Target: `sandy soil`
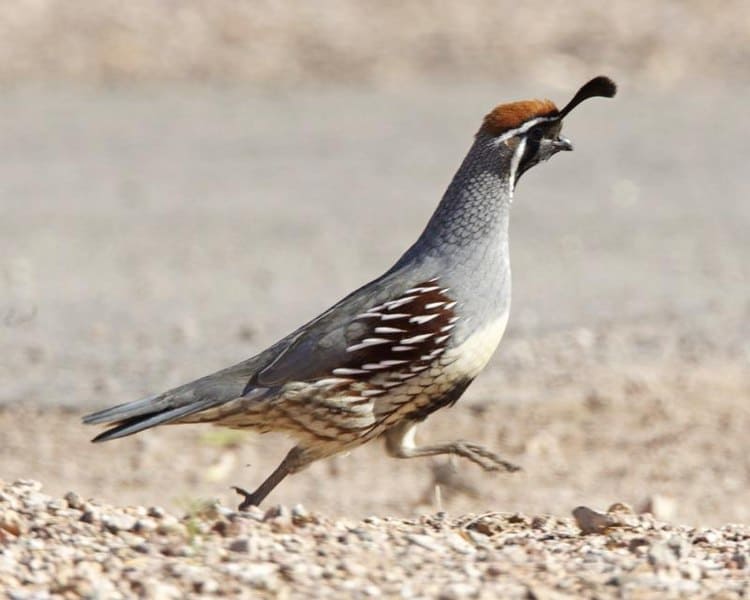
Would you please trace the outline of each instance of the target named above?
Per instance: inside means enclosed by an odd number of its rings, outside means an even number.
[[[211,428],[167,427],[116,443],[92,446],[87,441],[96,431],[79,425],[80,413],[181,383],[252,354],[389,265],[420,229],[465,150],[481,115],[497,101],[526,95],[528,89],[508,84],[493,88],[425,89],[385,94],[338,91],[274,96],[245,89],[143,88],[139,90],[17,89],[0,97],[0,357],[0,478],[38,478],[53,495],[71,490],[117,504],[163,504],[176,510],[206,497],[234,503],[229,484],[251,486],[261,480],[283,455],[288,443],[274,438],[227,435]],[[457,436],[490,444],[524,467],[522,474],[489,476],[462,462],[388,459],[376,444],[316,466],[284,483],[271,500],[339,516],[406,515],[443,508],[452,514],[496,510],[567,515],[579,503],[602,508],[617,500],[657,511],[663,519],[700,526],[750,520],[750,408],[749,191],[746,174],[747,120],[715,120],[711,107],[721,104],[727,114],[743,114],[748,89],[641,97],[625,89],[618,100],[593,102],[571,118],[565,128],[578,150],[532,172],[518,190],[513,226],[514,306],[508,337],[488,369],[456,407],[430,418],[419,435],[434,440]]]

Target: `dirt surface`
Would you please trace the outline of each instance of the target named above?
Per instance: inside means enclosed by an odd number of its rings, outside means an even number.
[[[179,518],[157,506],[120,508],[89,501],[70,491],[61,499],[40,493],[40,483],[25,480],[0,486],[0,587],[11,598],[143,598],[167,599],[188,597],[297,598],[368,598],[377,597],[461,599],[466,598],[660,598],[705,597],[730,599],[746,597],[750,584],[747,577],[750,531],[741,525],[716,529],[676,527],[633,513],[625,504],[615,504],[605,513],[578,506],[572,519],[493,512],[452,518],[441,512],[407,520],[371,517],[362,520],[330,519],[307,511],[300,505],[237,513],[217,504],[195,505],[186,516]]]
[[[498,101],[524,97],[530,89],[508,83],[498,87],[424,88],[396,93],[336,91],[273,95],[242,88],[160,87],[107,91],[77,88],[17,88],[0,99],[0,479],[38,479],[53,497],[73,492],[112,505],[162,505],[179,516],[208,499],[235,506],[231,485],[253,486],[267,475],[290,446],[283,438],[228,433],[208,427],[170,426],[97,447],[87,442],[97,431],[78,424],[81,413],[165,389],[249,356],[389,266],[420,230],[469,144],[481,116]],[[626,88],[616,100],[592,102],[570,118],[565,131],[577,148],[526,175],[517,192],[512,225],[514,303],[509,330],[496,357],[455,408],[438,412],[419,429],[421,440],[464,438],[490,445],[524,468],[520,474],[488,475],[462,461],[390,459],[378,443],[315,465],[281,484],[269,503],[304,504],[332,532],[370,516],[417,519],[404,527],[419,537],[419,516],[445,510],[451,531],[460,535],[462,515],[501,512],[567,518],[579,504],[602,509],[619,500],[666,521],[698,528],[750,521],[750,285],[750,208],[746,161],[747,120],[716,119],[712,107],[722,105],[726,114],[743,114],[749,89],[641,96]],[[650,568],[643,590],[663,589],[647,550],[660,541],[649,537],[643,554],[625,549],[618,567]],[[602,595],[620,589],[585,571]],[[275,586],[286,580],[276,568],[257,577]],[[680,581],[694,582],[695,571],[672,565]],[[710,593],[704,579],[679,593]],[[548,88],[530,92],[566,100]],[[519,536],[530,535],[531,516]]]

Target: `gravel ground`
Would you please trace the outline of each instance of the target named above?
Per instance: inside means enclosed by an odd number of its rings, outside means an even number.
[[[717,529],[681,527],[655,521],[651,515],[636,515],[627,505],[615,504],[604,513],[581,506],[573,510],[574,519],[494,512],[455,518],[440,512],[411,520],[371,517],[361,520],[331,519],[306,511],[301,505],[238,513],[217,504],[198,506],[181,518],[158,507],[112,507],[69,492],[63,498],[44,495],[38,482],[23,480],[0,486],[0,586],[12,600],[28,598],[167,598],[232,596],[236,597],[467,598],[678,598],[682,597],[745,598],[750,591],[750,528],[730,525]]]

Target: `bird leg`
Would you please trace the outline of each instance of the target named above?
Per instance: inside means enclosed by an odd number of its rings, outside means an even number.
[[[245,498],[238,507],[238,511],[245,511],[252,506],[258,506],[268,495],[288,474],[296,472],[311,461],[304,458],[304,451],[299,446],[295,446],[286,456],[279,465],[255,491],[251,493],[234,485],[232,489]]]
[[[520,467],[504,459],[496,453],[478,444],[465,441],[454,441],[419,447],[415,446],[416,423],[412,421],[405,421],[388,430],[385,434],[385,443],[387,452],[392,456],[399,458],[409,458],[448,454],[460,456],[477,464],[487,471],[495,471],[503,469],[509,472],[520,471]]]

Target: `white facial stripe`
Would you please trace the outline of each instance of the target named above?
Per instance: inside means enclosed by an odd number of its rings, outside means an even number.
[[[516,179],[516,173],[525,150],[526,142],[526,138],[521,138],[511,160],[509,186],[510,184],[510,200],[512,203],[513,197],[513,191]]]
[[[524,133],[539,123],[552,121],[560,119],[556,116],[554,117],[539,117],[530,120],[518,127],[510,130],[497,137],[492,140],[493,144],[497,145],[517,135]]]

